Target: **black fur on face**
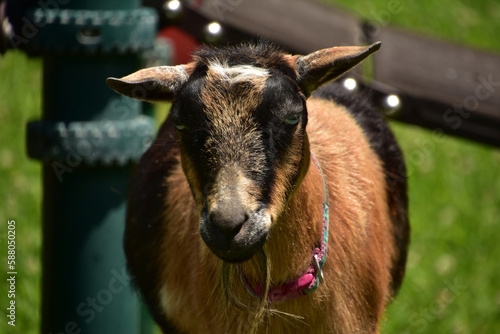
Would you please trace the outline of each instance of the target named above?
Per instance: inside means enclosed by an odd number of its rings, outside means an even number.
[[[210,49],[199,52],[196,56],[197,62],[195,70],[179,92],[173,102],[170,118],[176,124],[182,155],[182,163],[201,216],[200,232],[207,245],[218,257],[230,262],[239,262],[249,258],[266,242],[272,223],[279,214],[299,179],[303,162],[307,116],[304,96],[300,93],[293,68],[288,65],[282,53],[268,45],[234,48],[214,52]]]

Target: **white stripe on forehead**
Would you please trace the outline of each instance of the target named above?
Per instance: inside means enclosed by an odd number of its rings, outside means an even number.
[[[258,67],[251,65],[243,65],[229,66],[220,62],[216,60],[216,61],[209,63],[209,70],[221,77],[224,81],[228,81],[229,83],[246,82],[250,82],[259,79],[259,80],[266,79],[270,74],[268,70],[264,68]]]

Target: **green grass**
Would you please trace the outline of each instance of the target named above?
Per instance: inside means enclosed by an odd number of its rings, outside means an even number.
[[[23,54],[19,52],[10,52],[0,58],[0,213],[0,267],[2,280],[0,296],[0,304],[2,317],[0,321],[0,333],[38,333],[40,317],[41,265],[41,167],[39,163],[27,158],[25,147],[25,128],[28,121],[39,117],[41,108],[41,61],[29,59]],[[7,220],[16,220],[16,269],[18,273],[16,285],[16,330],[7,324],[7,319],[4,314],[9,301],[7,297],[7,287],[5,277],[7,270]]]
[[[382,333],[500,333],[500,268],[498,258],[500,251],[500,229],[496,226],[500,216],[500,150],[472,142],[451,137],[437,138],[429,131],[398,123],[391,123],[405,154],[410,173],[410,214],[412,226],[412,238],[406,278],[399,295],[387,311]],[[22,52],[11,52],[0,58],[0,253],[1,272],[5,273],[6,253],[6,221],[15,218],[17,229],[18,312],[15,332],[7,325],[3,313],[0,322],[0,333],[38,333],[40,324],[41,172],[40,164],[27,158],[25,150],[25,128],[27,121],[41,117],[41,62],[37,59],[28,59]],[[464,45],[500,52],[500,5],[497,1],[433,0],[379,0],[371,1],[337,0],[328,2],[340,5],[351,13],[382,25],[389,24]],[[0,307],[3,311],[8,302],[3,289],[0,293]]]
[[[426,131],[408,126],[392,124],[405,154],[410,172],[410,215],[412,227],[412,239],[406,277],[400,294],[388,310],[384,333],[497,333],[500,329],[500,275],[497,256],[499,250],[500,232],[496,225],[500,212],[500,151],[462,140],[445,137],[436,142],[433,135]]]
[[[495,37],[500,29],[500,3],[496,0],[423,0],[419,1],[411,0],[374,0],[370,1],[350,0],[321,0],[324,2],[338,6],[354,16],[365,20],[373,24],[377,27],[394,26],[410,31],[438,38],[446,41],[492,51],[500,50],[500,41]]]

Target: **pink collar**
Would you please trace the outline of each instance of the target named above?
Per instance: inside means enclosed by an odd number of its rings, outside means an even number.
[[[323,283],[323,274],[322,269],[326,260],[327,247],[328,241],[329,221],[328,190],[325,178],[321,168],[314,154],[311,151],[311,157],[321,174],[323,183],[324,198],[323,201],[323,235],[320,246],[313,249],[311,265],[305,273],[299,277],[276,286],[271,286],[267,294],[268,301],[272,303],[293,299],[312,293],[318,288],[320,282]],[[249,282],[238,266],[237,267],[240,278],[245,287],[250,294],[256,297],[261,297],[263,292],[262,284],[257,284],[254,288]]]

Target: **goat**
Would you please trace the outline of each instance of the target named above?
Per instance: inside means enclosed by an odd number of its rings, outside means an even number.
[[[120,94],[146,101],[172,101],[171,110],[156,139],[141,159],[131,187],[124,244],[129,269],[153,317],[165,333],[376,333],[386,305],[394,296],[403,279],[409,236],[405,168],[401,152],[390,130],[377,111],[358,98],[351,101],[334,88],[316,89],[340,76],[379,48],[380,42],[367,47],[337,47],[321,50],[304,56],[287,54],[267,42],[222,48],[206,47],[195,54],[192,62],[184,65],[145,68],[120,79],[108,78],[106,83]]]

